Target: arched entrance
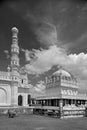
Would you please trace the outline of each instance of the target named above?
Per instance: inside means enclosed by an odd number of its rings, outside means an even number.
[[[6,104],[7,98],[6,93],[4,89],[0,89],[0,105],[2,105]]]
[[[28,103],[30,106],[31,102],[31,95],[28,95]]]
[[[22,106],[23,98],[20,94],[18,97],[18,105],[21,106]]]

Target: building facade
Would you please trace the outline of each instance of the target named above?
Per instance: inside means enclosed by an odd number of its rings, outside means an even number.
[[[87,105],[87,97],[86,93],[83,93],[79,91],[79,86],[77,80],[73,75],[62,68],[59,68],[58,71],[54,72],[51,76],[47,77],[46,78],[46,88],[44,94],[42,96],[38,96],[37,99],[37,103],[38,105],[39,103],[39,108],[37,104],[36,112],[37,111],[40,111],[40,114],[42,111],[39,110],[43,110],[43,114],[44,113],[46,112],[47,113],[53,114],[53,112],[57,114],[58,114],[59,112],[61,117],[74,116],[83,116],[85,113],[85,108]],[[50,113],[49,111],[50,109]]]
[[[0,106],[25,106],[29,105],[29,97],[30,99],[29,91],[28,78],[27,74],[23,71],[20,70],[22,70],[20,66],[19,51],[20,49],[18,43],[18,29],[15,27],[13,27],[12,30],[12,36],[11,53],[11,57],[10,64],[7,68],[7,72],[1,71],[0,72]]]

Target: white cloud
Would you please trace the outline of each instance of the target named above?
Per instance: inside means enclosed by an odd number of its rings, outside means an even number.
[[[81,79],[87,79],[87,54],[83,53],[79,53],[81,54],[76,55],[78,54],[71,54],[66,57],[68,57],[68,61],[66,65],[65,63],[65,67],[77,76]]]
[[[4,50],[4,53],[8,54],[10,52],[8,50]]]
[[[6,55],[7,59],[10,58],[9,51],[8,50],[4,50],[4,52]]]
[[[30,61],[30,59],[31,59],[29,55],[30,55],[30,53],[27,49],[25,52],[25,55],[26,61]]]
[[[32,59],[30,62],[30,64],[26,64],[25,66],[26,70],[30,73],[40,74],[46,72],[44,71],[48,71],[53,65],[57,65],[61,62],[59,61],[64,62],[67,60],[65,59],[67,56],[64,50],[55,46],[50,46],[48,50],[43,49],[41,50],[36,50],[35,49],[34,54],[36,58],[37,59]],[[27,56],[31,57],[29,55]],[[27,53],[29,54],[29,52]]]
[[[43,91],[46,87],[44,81],[40,81],[36,84],[35,89],[35,90],[39,92],[43,92]]]
[[[54,45],[55,46],[50,46],[48,50],[43,49],[41,50],[35,50],[33,51],[36,58],[37,57],[36,59],[31,59],[30,64],[26,64],[25,67],[26,71],[31,74],[41,74],[51,69],[53,67],[51,66],[57,65],[61,65],[77,77],[82,80],[87,80],[87,54],[83,53],[83,52],[79,54],[70,54],[68,55],[65,50]]]
[[[40,81],[34,86],[30,84],[29,85],[29,91],[32,97],[34,97],[34,98],[38,96],[39,94],[39,96],[45,93],[44,92],[44,91],[46,87],[44,81]]]

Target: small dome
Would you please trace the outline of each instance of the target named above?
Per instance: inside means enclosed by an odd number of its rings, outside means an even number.
[[[71,74],[68,72],[62,69],[59,69],[59,70],[53,73],[53,75],[58,76],[62,75],[61,76],[71,77]]]
[[[15,27],[13,27],[12,30],[12,32],[18,33],[18,29]]]

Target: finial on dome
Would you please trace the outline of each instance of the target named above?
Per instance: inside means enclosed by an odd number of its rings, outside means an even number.
[[[11,30],[12,32],[12,37],[14,41],[15,38],[18,39],[18,29],[15,27],[14,26]]]
[[[12,30],[13,33],[18,33],[18,29],[15,27],[13,27]]]

